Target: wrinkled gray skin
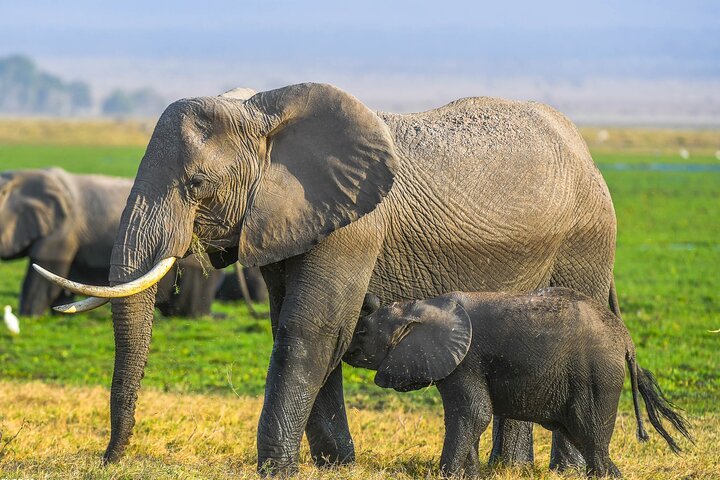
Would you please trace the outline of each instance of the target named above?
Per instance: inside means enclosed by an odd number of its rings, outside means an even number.
[[[631,381],[639,439],[647,440],[640,412],[638,393],[643,395],[653,425],[676,453],[680,450],[658,419],[659,413],[688,438],[687,423],[664,398],[651,373],[638,367],[633,343],[623,322],[603,305],[586,296],[567,288],[550,288],[527,294],[453,292],[430,299],[398,303],[379,309],[378,297],[368,296],[353,339],[343,359],[351,365],[376,370],[375,383],[382,387],[408,391],[436,385],[443,399],[446,431],[440,466],[443,474],[477,476],[479,472],[478,441],[494,416],[538,423],[551,430],[562,432],[584,456],[589,476],[621,475],[608,453],[627,363]]]
[[[306,431],[316,463],[353,461],[354,449],[344,409],[340,360],[349,344],[366,291],[379,295],[383,303],[427,297],[453,291],[530,291],[546,285],[571,286],[605,303],[611,295],[616,229],[612,203],[606,186],[578,132],[569,121],[546,105],[487,98],[464,98],[436,110],[411,115],[375,114],[352,96],[329,85],[302,84],[256,94],[250,98],[206,97],[180,100],[170,105],[159,119],[138,172],[113,250],[110,283],[114,285],[137,279],[163,258],[186,254],[194,232],[207,248],[216,268],[238,260],[244,265],[260,266],[268,287],[274,339],[257,439],[259,465],[263,471],[295,468],[302,432]],[[112,301],[116,351],[111,397],[111,438],[104,457],[107,462],[120,458],[132,432],[136,400],[150,344],[154,288],[132,296]],[[528,461],[533,457],[529,424],[499,425],[494,458]],[[582,459],[560,438],[552,460],[557,466]]]
[[[19,313],[24,316],[37,316],[46,313],[50,306],[71,302],[72,295],[42,278],[30,265],[34,262],[55,273],[83,283],[106,284],[110,267],[109,260],[116,236],[121,214],[132,185],[132,180],[96,175],[75,175],[58,168],[51,169],[6,171],[0,173],[0,259],[7,260],[29,257],[30,263],[21,289]],[[209,277],[204,276],[200,265],[193,256],[180,262],[181,276],[174,267],[160,283],[157,306],[165,316],[197,316],[209,314],[216,286],[223,276],[220,272],[210,271]]]

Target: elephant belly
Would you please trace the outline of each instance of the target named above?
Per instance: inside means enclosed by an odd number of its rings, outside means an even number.
[[[503,236],[489,231],[485,236],[481,232],[471,237],[451,238],[441,241],[436,238],[428,239],[421,232],[412,231],[401,234],[386,243],[378,259],[370,285],[370,291],[376,294],[385,302],[427,298],[454,291],[491,291],[528,292],[549,284],[555,259],[562,243],[563,237],[553,232],[538,232],[534,235]]]
[[[536,366],[529,366],[511,362],[497,362],[488,369],[488,387],[493,405],[493,414],[502,417],[543,424],[559,422],[563,421],[562,414],[565,410],[570,388],[570,377],[563,367],[553,368],[541,363]]]

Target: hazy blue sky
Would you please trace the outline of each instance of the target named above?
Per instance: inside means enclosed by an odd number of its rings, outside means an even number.
[[[366,1],[353,3],[336,1],[295,2],[291,1],[138,1],[108,2],[86,1],[0,1],[0,54],[21,53],[36,59],[41,66],[65,77],[88,80],[97,96],[117,87],[151,86],[171,98],[188,95],[212,94],[238,84],[263,89],[300,81],[329,81],[348,89],[376,108],[403,110],[425,108],[464,95],[497,95],[545,100],[571,110],[591,113],[616,103],[615,113],[630,101],[640,102],[629,110],[647,112],[655,98],[679,105],[698,104],[682,114],[711,115],[708,105],[720,107],[720,2],[716,1],[517,1],[495,2],[461,1]]]

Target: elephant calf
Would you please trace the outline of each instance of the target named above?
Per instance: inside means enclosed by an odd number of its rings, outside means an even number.
[[[493,414],[500,417],[538,423],[548,429],[564,433],[584,456],[589,474],[619,476],[620,472],[610,459],[608,453],[627,363],[629,369],[639,440],[648,440],[639,411],[638,389],[645,402],[651,424],[665,439],[675,453],[680,449],[660,422],[659,415],[665,418],[689,440],[686,422],[665,399],[653,375],[637,365],[634,345],[623,322],[605,307],[583,294],[567,288],[548,288],[529,294],[488,293],[452,293],[425,300],[393,304],[380,308],[378,298],[368,295],[345,360],[352,365],[376,370],[375,383],[383,387],[409,392],[435,383],[443,399],[446,431],[440,467],[447,474],[476,474],[479,466],[478,445],[480,435],[487,427]]]

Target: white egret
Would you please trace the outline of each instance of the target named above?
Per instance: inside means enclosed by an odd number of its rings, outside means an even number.
[[[17,317],[13,314],[10,306],[6,305],[4,308],[4,321],[7,327],[11,332],[15,334],[19,334],[20,330],[19,321]]]

